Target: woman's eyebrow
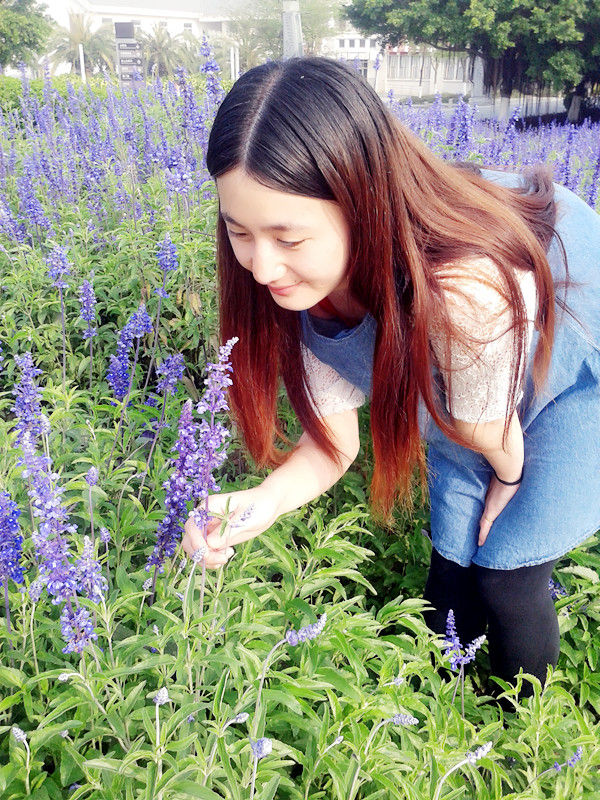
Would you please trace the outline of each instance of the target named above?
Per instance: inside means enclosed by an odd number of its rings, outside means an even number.
[[[263,231],[278,231],[282,232],[297,231],[303,231],[308,230],[308,226],[305,226],[297,224],[277,224],[273,225],[267,226],[259,229]],[[226,223],[238,226],[239,227],[244,227],[242,224],[238,222],[228,214],[225,212],[221,212],[221,216]]]

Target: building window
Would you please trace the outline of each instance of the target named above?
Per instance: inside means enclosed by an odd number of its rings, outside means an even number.
[[[377,47],[377,40],[375,39],[370,39],[370,46],[373,47]]]
[[[348,43],[348,47],[350,48],[354,48],[355,46],[355,40],[353,39],[349,39]]]
[[[345,39],[339,39],[338,41],[338,45],[340,48],[344,48]]]
[[[160,20],[158,24],[160,28],[166,28],[168,24],[166,20]]]
[[[360,48],[364,48],[366,46],[365,41],[365,39],[360,39],[359,42],[359,46]]]

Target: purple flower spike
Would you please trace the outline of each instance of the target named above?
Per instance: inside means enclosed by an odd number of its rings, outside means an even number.
[[[238,342],[238,337],[233,337],[224,345],[219,348],[219,358],[216,364],[211,363],[207,365],[209,375],[204,382],[207,387],[197,407],[198,413],[209,412],[213,414],[229,410],[225,395],[225,389],[233,383],[227,373],[233,371],[229,361],[233,345]]]
[[[79,298],[81,310],[81,318],[89,324],[83,335],[84,340],[97,335],[97,329],[92,326],[95,321],[95,313],[96,297],[90,280],[85,280],[82,284],[79,290]],[[94,273],[92,272],[89,278],[92,278]]]
[[[266,737],[262,737],[255,741],[250,739],[251,748],[254,756],[258,761],[263,758],[272,753],[272,740]]]
[[[182,354],[178,354],[167,357],[157,369],[158,374],[164,377],[157,383],[157,390],[163,394],[174,395],[177,389],[177,384],[184,374],[185,368],[184,358]]]
[[[164,272],[175,271],[178,267],[177,250],[171,239],[170,234],[167,232],[163,240],[159,245],[157,257],[160,269]]]
[[[142,303],[136,312],[134,312],[121,332],[118,340],[116,356],[110,355],[110,364],[107,376],[107,380],[117,400],[123,400],[127,394],[129,387],[129,352],[135,338],[140,338],[153,330],[152,322],[143,303]]]
[[[450,665],[451,669],[456,671],[474,660],[476,652],[482,645],[487,637],[483,635],[477,638],[467,645],[463,654],[462,645],[456,631],[454,612],[450,609],[447,616],[446,629],[446,641],[443,647],[447,655],[450,659]]]
[[[96,485],[98,481],[99,476],[98,469],[92,465],[86,474],[86,481],[90,487]]]
[[[90,537],[84,536],[84,548],[82,557],[76,563],[76,567],[78,579],[78,587],[93,603],[97,604],[103,599],[108,587],[107,580],[101,574],[101,565],[95,560],[93,546]]]
[[[410,714],[399,713],[394,715],[391,719],[392,723],[395,725],[405,726],[418,724],[418,719]]]
[[[20,562],[23,538],[19,533],[20,529],[18,519],[20,511],[8,492],[2,491],[0,495],[0,588],[9,578],[19,585],[23,583],[23,572]]]
[[[98,636],[93,629],[93,624],[88,610],[82,607],[78,607],[74,612],[68,602],[65,606],[61,615],[61,628],[63,637],[67,643],[66,647],[62,649],[63,654],[71,652],[82,653],[86,646],[93,640],[97,640]]]
[[[313,639],[322,633],[328,616],[324,613],[316,623],[300,628],[297,632],[293,629],[288,630],[285,635],[286,642],[291,646],[295,646],[302,642]]]
[[[53,286],[60,289],[68,288],[68,283],[63,279],[70,274],[70,264],[67,258],[67,249],[56,245],[47,257],[46,261],[49,276],[53,282]]]
[[[570,767],[574,767],[577,762],[581,760],[583,752],[583,748],[580,746],[578,746],[573,756],[568,759],[566,763]]]
[[[21,372],[21,379],[13,391],[15,402],[11,410],[17,418],[15,428],[17,432],[14,447],[20,446],[26,433],[30,434],[34,440],[42,433],[41,407],[40,403],[41,393],[34,380],[37,375],[41,374],[42,370],[34,367],[31,352],[26,352],[22,357],[15,356],[15,361]]]

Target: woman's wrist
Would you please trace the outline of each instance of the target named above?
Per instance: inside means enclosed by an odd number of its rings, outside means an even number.
[[[512,486],[520,484],[523,480],[524,468],[522,467],[520,475],[516,480],[506,480],[499,476],[494,468],[492,468],[495,476],[498,481],[502,484],[508,486]]]

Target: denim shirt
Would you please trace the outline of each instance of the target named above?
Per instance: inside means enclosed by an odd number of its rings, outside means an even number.
[[[527,428],[543,408],[575,382],[580,364],[593,353],[600,350],[600,215],[573,193],[560,185],[555,184],[555,199],[557,203],[556,231],[562,240],[566,253],[570,279],[580,284],[569,288],[565,299],[576,320],[556,306],[555,336],[547,382],[538,396],[534,396],[532,365],[539,334],[534,330],[524,380],[524,394],[518,408],[523,430]],[[341,321],[315,318],[306,311],[301,311],[302,334],[304,343],[320,360],[334,368],[342,376],[369,396],[371,392],[372,370],[377,324],[369,312],[357,326],[347,329]],[[445,448],[449,457],[468,462],[475,467],[485,464],[483,456],[459,446],[447,439],[437,427],[421,402],[419,409],[419,422],[422,434],[429,442]],[[554,237],[548,252],[548,259],[555,282],[565,279],[565,272],[558,243]],[[507,187],[515,187],[523,184],[522,176],[516,174],[482,170],[483,178]],[[439,377],[434,369],[433,377],[439,387]],[[558,286],[557,295],[564,291]]]

